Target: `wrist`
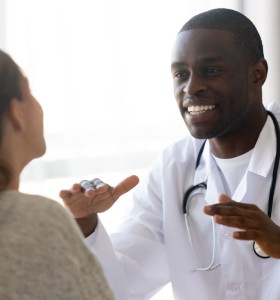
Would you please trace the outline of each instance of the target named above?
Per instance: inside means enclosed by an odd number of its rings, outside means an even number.
[[[89,216],[82,218],[77,218],[75,219],[83,234],[86,238],[88,236],[94,232],[96,228],[98,220],[97,214],[96,213]]]

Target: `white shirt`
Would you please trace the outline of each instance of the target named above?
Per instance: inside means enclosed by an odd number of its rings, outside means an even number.
[[[219,267],[211,271],[201,271],[193,272],[192,268],[199,265],[206,266],[210,263],[213,246],[213,237],[211,227],[211,218],[201,213],[203,196],[208,204],[217,203],[218,195],[224,192],[222,182],[217,175],[218,169],[210,152],[207,142],[198,168],[195,173],[195,163],[202,141],[187,136],[164,151],[145,181],[136,188],[134,194],[134,206],[117,234],[108,235],[100,222],[94,234],[87,238],[86,242],[92,250],[99,258],[105,270],[106,276],[118,300],[135,299],[149,299],[162,286],[171,281],[175,300],[201,300],[205,299],[216,300],[244,299],[249,300],[280,300],[280,260],[271,258],[261,259],[254,254],[252,241],[239,241],[231,238],[231,233],[235,229],[216,225],[217,243],[217,250],[215,254],[215,262],[220,263]],[[234,200],[257,205],[266,213],[273,167],[276,151],[276,139],[274,126],[272,120],[268,117],[251,156],[248,168],[233,195]],[[194,244],[192,248],[188,237],[182,207],[182,202],[185,191],[191,186],[207,180],[207,189],[206,194],[193,199],[193,206],[190,213],[191,231]],[[272,215],[272,220],[280,226],[280,177],[278,177],[275,193]],[[274,103],[269,109],[280,119],[280,108]]]
[[[239,184],[244,174],[247,170],[251,156],[253,150],[250,150],[250,151],[246,153],[236,157],[227,159],[218,158],[213,155],[213,159],[214,158],[219,170],[220,175],[222,178],[223,183],[226,194],[231,197]]]

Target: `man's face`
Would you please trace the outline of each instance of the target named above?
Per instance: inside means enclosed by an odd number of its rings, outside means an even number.
[[[172,63],[171,68],[173,79],[175,97],[182,116],[190,132],[194,137],[202,139],[207,138],[221,137],[231,132],[235,132],[240,130],[246,119],[246,113],[250,105],[249,97],[248,64],[245,60],[244,56],[238,48],[235,43],[233,34],[227,31],[204,29],[195,29],[182,32],[177,36],[172,55]]]

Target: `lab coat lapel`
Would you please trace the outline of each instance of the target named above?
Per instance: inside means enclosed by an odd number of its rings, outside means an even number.
[[[267,184],[267,177],[272,177],[272,171],[275,159],[276,153],[276,139],[275,130],[273,122],[270,117],[268,117],[264,127],[261,132],[251,157],[248,168],[240,183],[233,196],[233,200],[240,202],[244,200],[247,203],[254,203],[263,208],[266,204],[268,200],[269,190],[270,184],[271,183]],[[263,197],[265,200],[264,202]]]

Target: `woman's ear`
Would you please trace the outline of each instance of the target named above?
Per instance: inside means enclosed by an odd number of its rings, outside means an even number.
[[[268,66],[267,61],[263,58],[262,58],[255,64],[254,65],[254,83],[259,85],[262,86],[266,80],[268,71]]]
[[[10,120],[13,127],[17,130],[24,130],[25,128],[25,124],[24,111],[23,102],[15,98],[13,98],[10,102],[9,108],[7,112],[7,115]]]

